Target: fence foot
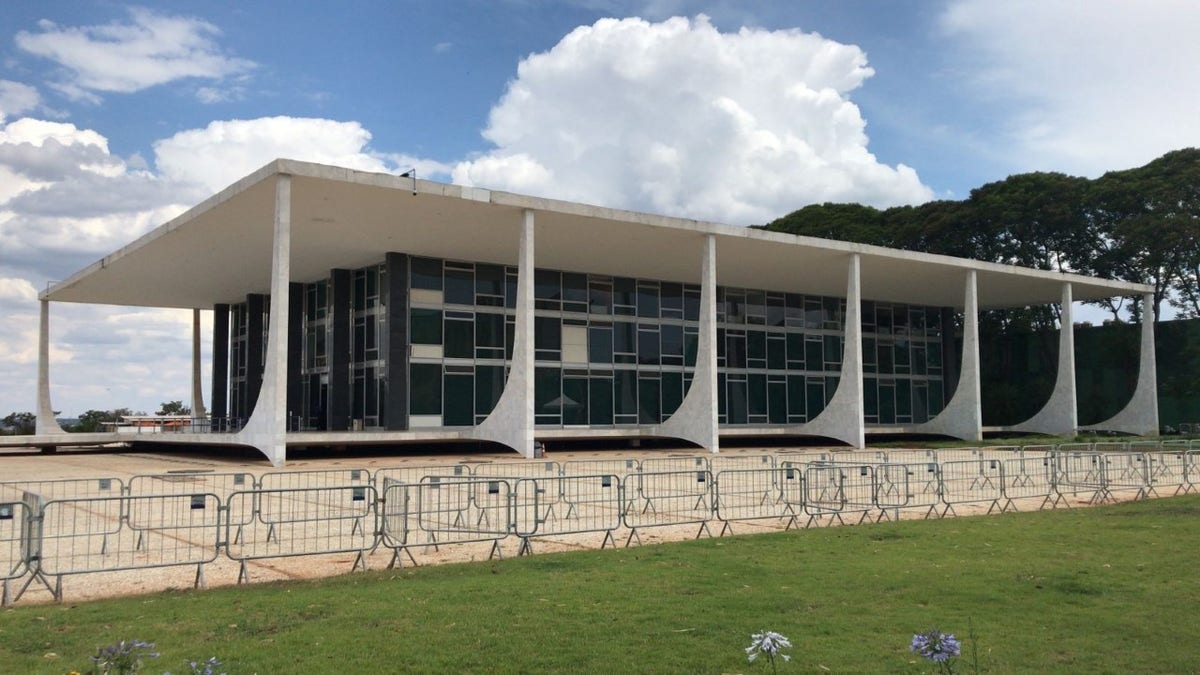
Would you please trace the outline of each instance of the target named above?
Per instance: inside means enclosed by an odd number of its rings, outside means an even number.
[[[203,564],[197,564],[193,587],[195,589],[206,589],[206,580],[203,571]]]
[[[361,571],[365,572],[368,569],[365,551],[359,549],[351,571]]]
[[[712,537],[711,531],[708,526],[707,521],[702,521],[699,529],[694,539],[700,539],[701,535],[706,533],[711,539]]]
[[[61,575],[57,578],[55,586],[51,586],[47,579],[45,574],[39,569],[35,569],[31,575],[21,587],[12,599],[12,602],[19,601],[28,588],[36,581],[43,585],[52,595],[56,601],[61,601]]]
[[[276,537],[275,524],[271,523],[269,525],[266,540],[269,543],[272,539]]]
[[[498,540],[494,540],[488,558],[490,561],[494,557],[501,559],[503,559],[502,549],[501,548]],[[523,545],[527,546],[529,542],[525,541]],[[520,552],[517,553],[520,555]]]
[[[139,532],[137,540],[135,546],[135,551],[138,551],[142,550],[145,544],[145,538],[146,536],[144,532]]]
[[[729,521],[723,521],[723,525],[718,536],[723,538],[727,531],[731,536],[734,534],[733,530]]]
[[[603,550],[611,542],[615,549],[616,547],[615,541],[612,535],[612,530],[606,530],[605,533],[604,538],[602,541],[601,549]]]
[[[794,513],[789,516],[788,521],[785,527],[785,531],[790,531],[794,524],[799,530],[798,520],[797,522],[797,517]]]
[[[0,591],[0,607],[7,607],[11,604],[9,579],[4,579],[2,583],[2,591]]]
[[[631,528],[629,537],[627,539],[625,546],[626,548],[630,547],[632,540],[636,538],[639,546],[643,545],[637,532],[636,528]]]
[[[240,561],[239,573],[237,581],[237,584],[248,583],[249,581],[248,566],[247,561],[244,559]]]
[[[518,557],[525,555],[530,555],[533,553],[530,537],[521,537],[521,541],[517,553]]]
[[[401,558],[401,551],[407,554],[414,567],[419,566],[408,547],[399,547],[393,550],[393,555],[391,560],[387,566],[387,570],[397,567],[403,568],[403,564]]]

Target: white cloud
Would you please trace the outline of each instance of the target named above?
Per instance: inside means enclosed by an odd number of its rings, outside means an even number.
[[[220,34],[218,27],[200,19],[164,15],[147,9],[130,8],[130,22],[114,22],[97,26],[66,27],[44,20],[38,23],[39,32],[19,31],[15,39],[17,46],[24,51],[52,60],[64,68],[63,77],[50,85],[74,100],[100,101],[95,92],[113,92],[128,93],[185,78],[219,79],[244,72],[254,67],[254,62],[224,54],[212,38]]]
[[[381,157],[370,153],[366,147],[372,135],[357,122],[340,122],[326,119],[286,117],[282,116],[244,120],[214,121],[204,128],[184,131],[154,143],[156,165],[164,178],[183,183],[197,183],[210,193],[217,191],[278,157],[332,164],[361,170],[382,172],[392,170]]]
[[[8,80],[0,80],[0,123],[6,118],[34,110],[41,105],[41,96],[36,88],[22,83]]]
[[[1088,175],[1140,165],[1170,150],[1200,144],[1200,89],[1194,84],[1194,69],[1200,62],[1200,4],[1187,0],[1132,3],[1121,0],[1095,0],[1087,4],[1022,0],[1000,3],[983,0],[954,0],[941,15],[941,26],[957,47],[970,84],[981,107],[1012,106],[1016,111],[993,145],[1020,170],[1052,169]]]
[[[933,195],[910,167],[882,165],[868,150],[864,119],[848,95],[873,74],[861,49],[797,30],[742,29],[736,33],[721,33],[702,15],[695,19],[673,18],[656,24],[637,19],[607,19],[575,29],[550,50],[524,59],[502,100],[493,108],[484,135],[496,148],[456,165],[454,181],[621,207],[738,223],[762,223],[814,201],[856,201],[882,206],[927,201]]]

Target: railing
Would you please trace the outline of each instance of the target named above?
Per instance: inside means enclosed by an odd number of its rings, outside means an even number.
[[[1043,447],[731,456],[680,456],[634,459],[469,463],[377,469],[353,468],[317,471],[143,474],[128,479],[92,478],[0,483],[0,580],[4,606],[16,601],[35,583],[61,602],[63,577],[92,573],[194,565],[196,587],[204,586],[204,568],[223,556],[239,566],[238,583],[249,581],[252,560],[354,553],[353,570],[366,569],[368,556],[380,546],[392,551],[391,567],[420,548],[467,544],[488,544],[491,557],[502,555],[502,541],[518,540],[517,555],[530,553],[536,539],[600,535],[602,548],[615,544],[615,532],[627,529],[626,547],[651,528],[695,528],[697,537],[710,532],[709,523],[722,523],[720,534],[732,533],[734,524],[773,520],[791,526],[846,524],[898,519],[903,510],[926,518],[956,515],[955,509],[974,504],[980,512],[1016,510],[1018,501],[1039,509],[1069,504],[1068,495],[1095,505],[1123,496],[1137,499],[1194,492],[1200,480],[1200,450],[1174,442]]]

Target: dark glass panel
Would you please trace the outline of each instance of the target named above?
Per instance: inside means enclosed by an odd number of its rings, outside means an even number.
[[[505,379],[503,366],[477,365],[475,369],[476,377],[475,388],[475,414],[480,415],[490,414],[503,391]]]
[[[661,422],[660,381],[656,378],[638,378],[638,418],[639,424],[657,424]]]
[[[446,374],[445,379],[445,408],[443,422],[445,426],[474,426],[474,379],[473,375],[457,374]]]
[[[591,378],[589,382],[589,424],[596,426],[607,426],[613,424],[613,381],[608,378]]]
[[[636,415],[638,411],[637,398],[637,371],[625,370],[616,370],[614,374],[613,386],[614,390],[614,413],[620,414]]]
[[[474,358],[474,322],[470,320],[454,319],[447,318],[444,322],[445,339],[444,354],[445,358]]]
[[[504,314],[477,313],[475,317],[475,343],[477,347],[504,348]]]
[[[589,414],[588,404],[589,382],[587,378],[573,377],[564,377],[562,384],[562,406],[563,424],[572,425],[587,425]]]
[[[417,415],[440,415],[442,411],[442,366],[438,364],[419,364],[415,363],[410,365],[410,414]]]
[[[662,414],[664,418],[667,418],[677,410],[683,399],[685,393],[683,379],[683,374],[678,372],[665,372],[661,374]]]
[[[411,260],[411,284],[413,289],[443,290],[443,267],[442,260],[414,257]]]
[[[441,310],[414,308],[410,310],[410,338],[412,344],[442,345],[443,325],[443,316]]]
[[[448,304],[475,305],[475,285],[474,274],[472,270],[448,268],[445,271],[445,290],[444,301]]]

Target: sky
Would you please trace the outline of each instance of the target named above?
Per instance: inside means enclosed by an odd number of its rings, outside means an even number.
[[[0,415],[36,408],[38,292],[124,245],[278,156],[398,174],[414,167],[423,178],[740,225],[762,224],[813,202],[857,202],[882,207],[967,197],[973,188],[1030,170],[1090,176],[1141,165],[1170,150],[1200,145],[1200,4],[1190,0],[824,0],[434,0],[250,3],[9,0],[0,4]],[[191,312],[56,304],[51,307],[51,377],[54,406],[66,416],[121,407],[153,413],[162,401],[190,399]]]

